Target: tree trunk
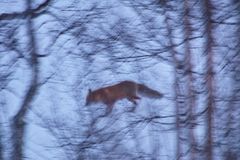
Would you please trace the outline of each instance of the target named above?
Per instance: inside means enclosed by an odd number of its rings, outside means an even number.
[[[187,93],[189,109],[189,115],[190,119],[189,126],[189,132],[190,150],[190,158],[191,160],[195,160],[196,158],[195,151],[196,143],[194,133],[194,125],[195,123],[194,118],[195,120],[194,113],[195,108],[196,102],[195,104],[196,101],[194,93],[194,83],[193,85],[194,79],[193,74],[192,70],[193,70],[192,60],[192,56],[191,49],[190,51],[191,45],[189,39],[190,39],[192,34],[192,30],[189,18],[189,11],[190,13],[189,2],[186,0],[184,0],[184,28],[185,32],[184,39],[186,39],[185,48],[186,56],[185,60],[186,66],[187,80]]]
[[[169,38],[169,45],[171,46],[170,53],[172,57],[174,65],[174,86],[173,84],[174,92],[175,107],[176,119],[176,159],[181,159],[182,155],[181,136],[180,115],[180,106],[182,103],[179,83],[180,83],[179,71],[180,67],[180,63],[176,55],[177,53],[175,49],[173,39],[172,41],[173,35],[172,30],[170,22],[170,17],[168,16],[167,9],[164,8],[165,22],[167,29],[167,34]]]
[[[207,98],[207,136],[206,145],[205,149],[207,158],[208,160],[212,160],[213,158],[213,111],[215,107],[214,87],[214,82],[213,55],[213,47],[214,43],[213,30],[213,26],[211,21],[212,17],[212,4],[210,0],[205,0],[204,2],[206,21],[206,29],[205,27],[206,33],[206,52],[207,58],[206,67],[207,71],[206,76]]]
[[[19,108],[19,110],[13,118],[12,125],[12,140],[13,146],[11,157],[12,160],[20,160],[24,159],[24,150],[23,152],[24,144],[24,139],[26,128],[26,123],[24,118],[25,118],[27,114],[29,109],[31,108],[31,104],[33,101],[38,89],[38,76],[39,72],[38,63],[38,59],[36,51],[37,51],[36,44],[36,40],[34,35],[33,26],[32,14],[28,13],[27,21],[26,25],[27,29],[27,33],[29,37],[29,43],[28,41],[29,49],[29,55],[30,59],[29,61],[31,72],[31,81],[21,104]],[[26,5],[27,11],[29,11],[30,13],[31,7],[31,0],[26,0]]]

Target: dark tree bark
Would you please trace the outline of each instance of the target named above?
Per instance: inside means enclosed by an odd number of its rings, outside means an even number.
[[[169,42],[169,46],[171,46],[170,51],[171,56],[172,56],[174,68],[174,86],[173,84],[174,92],[175,111],[176,117],[176,155],[176,159],[181,159],[183,150],[182,148],[181,139],[181,129],[180,108],[182,107],[181,104],[183,104],[182,100],[183,100],[181,95],[182,95],[181,91],[180,90],[180,77],[179,73],[182,73],[182,67],[178,67],[181,66],[181,62],[179,61],[177,57],[177,53],[173,39],[172,27],[170,23],[170,18],[168,14],[167,7],[167,2],[162,3],[166,8],[163,9],[163,10],[165,18],[165,22],[167,31],[167,34],[169,38],[168,40]]]
[[[23,99],[19,107],[19,109],[13,118],[12,121],[11,127],[12,131],[12,144],[11,159],[14,160],[21,160],[25,158],[24,153],[24,148],[25,142],[24,137],[26,133],[26,123],[25,119],[28,112],[32,105],[31,105],[35,98],[37,94],[39,87],[39,57],[40,57],[37,53],[37,47],[33,24],[33,18],[34,18],[40,13],[36,13],[40,10],[45,7],[49,4],[50,0],[47,0],[41,4],[36,8],[33,9],[31,6],[31,0],[26,0],[26,9],[24,12],[8,14],[4,14],[0,15],[0,19],[4,20],[25,19],[26,19],[26,24],[28,39],[28,50],[29,56],[25,57],[28,63],[29,67],[31,71],[31,78],[30,83],[27,89]]]
[[[184,0],[184,28],[185,32],[184,35],[184,39],[186,39],[185,46],[186,57],[185,60],[186,67],[187,81],[187,93],[189,109],[189,131],[190,151],[190,159],[195,160],[196,158],[195,151],[196,149],[195,148],[197,145],[195,139],[194,130],[194,126],[195,122],[194,119],[196,118],[194,114],[196,104],[196,100],[194,92],[194,82],[192,55],[191,48],[190,39],[192,35],[192,30],[190,22],[190,8],[188,0]]]
[[[239,84],[240,76],[240,45],[240,9],[240,2],[238,1],[233,1],[232,6],[234,6],[234,10],[232,10],[236,15],[236,22],[234,33],[234,38],[236,41],[236,47],[232,54],[228,55],[229,57],[226,59],[230,59],[225,63],[230,66],[228,71],[230,71],[231,80],[231,89],[232,87],[230,98],[229,96],[229,101],[227,104],[226,112],[227,116],[226,123],[226,128],[224,131],[224,137],[226,140],[226,144],[224,152],[224,159],[229,160],[229,159],[233,160],[237,160],[240,155],[240,146],[239,144],[240,140],[239,136],[240,130],[239,131],[240,125],[239,123],[240,119],[240,111],[239,107],[240,103],[240,82]]]
[[[206,25],[205,23],[206,40],[205,44],[206,50],[205,49],[206,55],[206,71],[207,69],[206,77],[207,99],[207,113],[206,117],[207,123],[207,132],[206,130],[207,136],[206,145],[205,149],[206,155],[206,159],[211,160],[213,159],[213,131],[214,127],[213,116],[213,112],[215,107],[214,78],[214,64],[213,59],[214,55],[213,50],[214,43],[213,28],[212,20],[213,12],[212,14],[213,6],[211,0],[204,0],[204,10]]]
[[[36,39],[34,34],[33,23],[33,14],[30,13],[31,7],[31,0],[26,0],[26,10],[29,12],[26,21],[27,33],[29,37],[28,44],[29,54],[30,60],[29,58],[29,63],[31,71],[31,80],[29,86],[23,99],[22,103],[19,108],[20,108],[16,115],[14,116],[12,126],[12,132],[13,136],[12,137],[13,144],[12,157],[10,157],[14,160],[20,160],[24,159],[24,145],[25,143],[24,138],[26,130],[26,123],[24,119],[27,115],[28,111],[31,107],[31,103],[32,103],[37,93],[38,88],[39,70],[39,62],[37,54],[37,48]]]

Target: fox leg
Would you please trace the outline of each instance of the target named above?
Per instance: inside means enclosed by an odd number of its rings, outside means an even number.
[[[136,108],[137,103],[136,100],[138,99],[142,99],[136,95],[134,95],[129,98],[127,99],[130,101],[134,104],[131,110],[130,111],[130,112],[134,112]]]
[[[112,112],[113,106],[114,103],[107,103],[106,115],[110,114]]]
[[[112,111],[112,107],[107,107],[107,109],[105,113],[105,115],[107,115],[111,113]]]
[[[141,98],[137,96],[133,96],[134,99],[141,99]]]
[[[130,112],[134,112],[136,108],[136,105],[134,105],[130,111]]]
[[[133,103],[133,104],[137,105],[137,102],[134,100],[137,98],[134,97],[129,98],[127,99]]]
[[[134,94],[134,95],[129,96],[128,100],[132,102],[133,104],[137,105],[136,99],[137,101],[137,99],[141,99],[141,98]]]
[[[134,104],[131,110],[130,111],[130,112],[134,112],[136,108],[137,102],[134,100],[137,98],[134,97],[132,98],[128,98],[128,100],[132,102]]]

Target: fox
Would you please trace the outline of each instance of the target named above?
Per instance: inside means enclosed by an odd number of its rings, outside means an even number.
[[[88,90],[88,94],[86,98],[86,102],[85,104],[86,106],[90,105],[94,103],[102,103],[106,105],[108,110],[107,112],[110,113],[116,101],[121,100],[125,98],[131,102],[135,105],[137,105],[137,101],[135,100],[142,99],[136,94],[138,93],[147,97],[152,98],[162,98],[163,94],[157,91],[146,86],[147,85],[137,83],[133,81],[127,81],[127,80],[116,84],[98,89],[93,91],[90,89]]]

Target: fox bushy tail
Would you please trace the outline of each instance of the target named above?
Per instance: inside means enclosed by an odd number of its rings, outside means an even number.
[[[163,94],[146,86],[142,84],[138,84],[138,91],[142,94],[143,94],[148,97],[153,98],[162,98],[163,96]]]

